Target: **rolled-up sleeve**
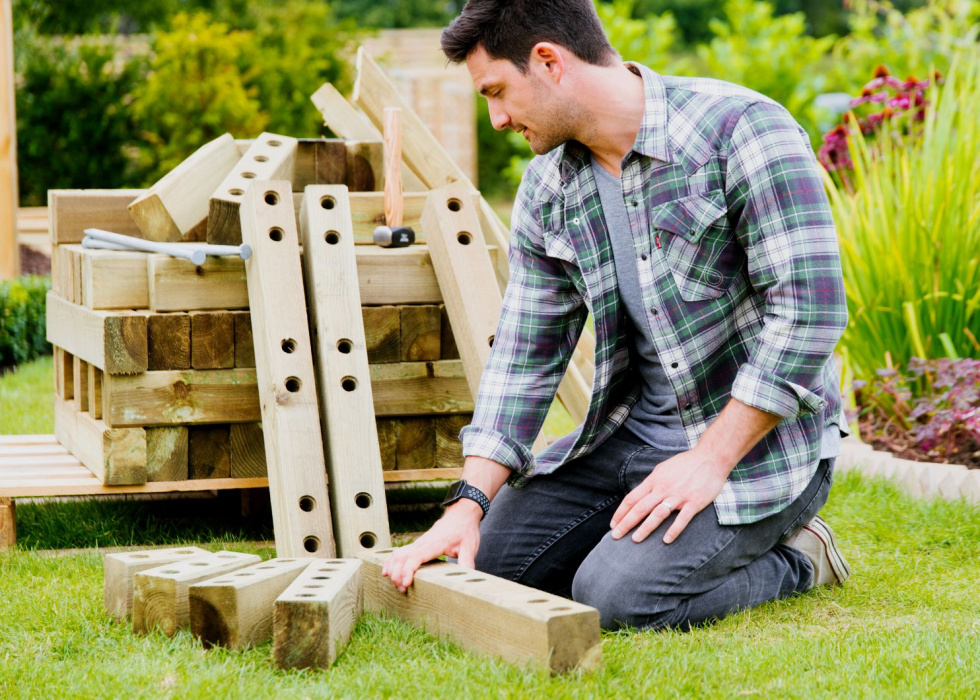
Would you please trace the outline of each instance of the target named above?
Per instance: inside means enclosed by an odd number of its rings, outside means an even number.
[[[761,102],[750,105],[740,116],[732,132],[728,157],[727,197],[730,210],[737,213],[736,233],[746,252],[750,283],[766,299],[763,327],[747,362],[740,367],[731,391],[732,397],[755,408],[789,419],[821,411],[827,403],[821,395],[825,367],[847,324],[847,311],[836,232],[823,182],[806,135],[781,106]]]

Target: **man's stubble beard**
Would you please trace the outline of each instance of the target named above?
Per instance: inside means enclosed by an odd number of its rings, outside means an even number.
[[[532,151],[538,155],[543,155],[553,150],[566,142],[577,139],[577,126],[579,111],[576,105],[567,100],[557,99],[551,94],[546,93],[544,89],[539,89],[537,102],[541,105],[541,113],[547,115],[547,119],[539,120],[540,126],[536,131],[532,130],[532,139],[528,140]]]

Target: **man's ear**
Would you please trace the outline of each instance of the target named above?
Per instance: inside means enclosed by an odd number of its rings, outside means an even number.
[[[538,42],[531,50],[529,62],[529,70],[534,72],[540,79],[549,79],[556,84],[560,83],[565,71],[566,65],[565,49],[550,42]]]

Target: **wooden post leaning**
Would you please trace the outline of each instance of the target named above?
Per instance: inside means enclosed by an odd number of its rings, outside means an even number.
[[[306,292],[310,313],[317,331],[318,385],[322,407],[322,423],[336,540],[339,556],[352,557],[379,547],[390,547],[390,538],[370,371],[368,363],[348,193],[345,186],[308,186],[301,210],[301,223]]]
[[[11,0],[0,0],[0,280],[15,277],[19,272],[19,249],[17,240],[18,230],[17,225],[18,189],[17,150],[15,107],[15,82],[13,36],[13,17]]]
[[[335,548],[327,489],[323,446],[314,375],[313,356],[307,317],[297,230],[290,182],[286,181],[259,181],[245,194],[241,207],[242,238],[255,252],[245,263],[255,358],[277,553],[281,557],[314,556],[334,556]]]

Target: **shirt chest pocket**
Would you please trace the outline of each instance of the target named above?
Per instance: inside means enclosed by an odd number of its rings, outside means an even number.
[[[664,203],[651,212],[652,234],[659,237],[666,261],[681,296],[686,301],[703,301],[721,297],[728,289],[743,267],[745,254],[735,237],[727,218],[727,208],[724,190],[716,190]]]

